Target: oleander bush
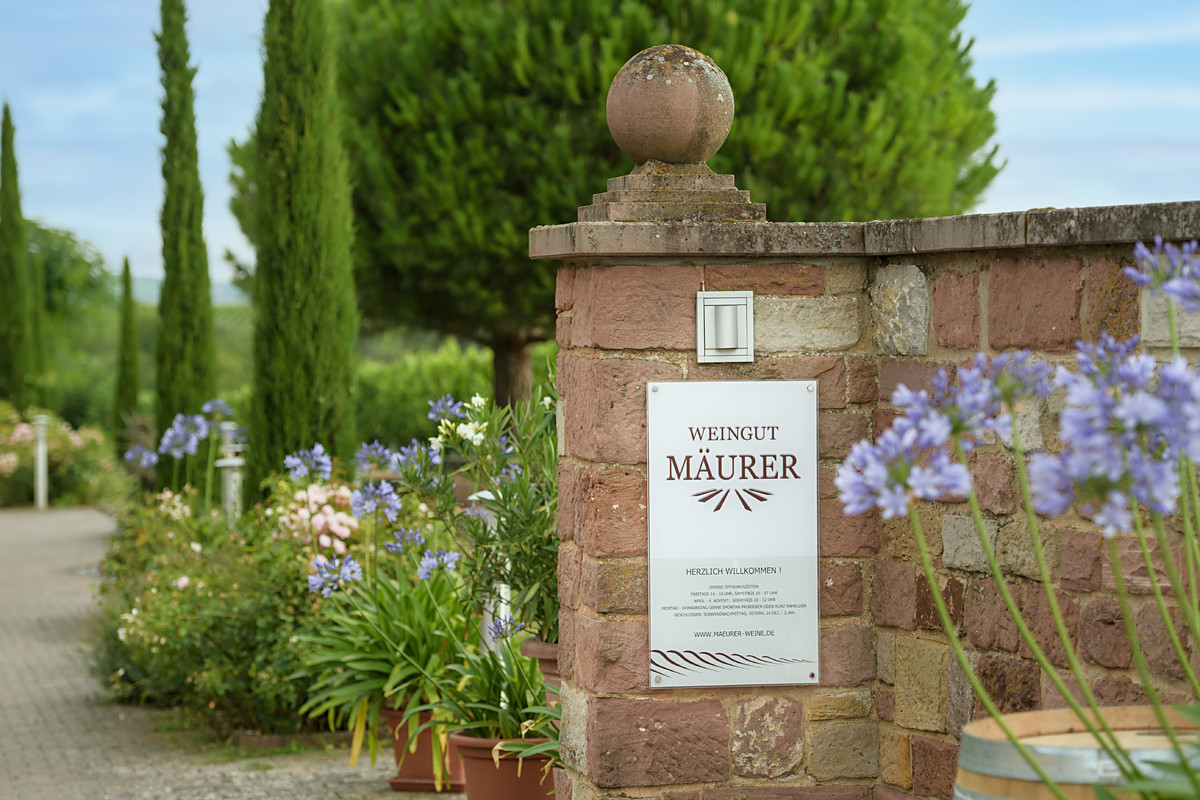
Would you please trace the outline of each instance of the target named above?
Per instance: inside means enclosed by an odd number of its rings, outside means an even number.
[[[135,481],[116,461],[111,440],[100,429],[87,426],[77,429],[49,411],[31,408],[23,415],[17,413],[11,404],[0,400],[0,506],[30,505],[34,502],[36,431],[34,417],[43,413],[47,418],[48,502],[54,506],[93,505],[112,508],[122,505],[132,493]]]

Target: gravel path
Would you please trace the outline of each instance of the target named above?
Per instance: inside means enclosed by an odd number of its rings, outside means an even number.
[[[0,673],[0,796],[6,800],[57,800],[86,797],[101,800],[250,800],[284,798],[291,800],[359,800],[363,798],[392,798],[461,800],[462,795],[391,792],[385,781],[394,771],[384,758],[373,768],[364,762],[351,772],[346,749],[221,762],[199,749],[178,747],[161,731],[162,712],[98,702],[99,688],[87,672],[83,633],[95,605],[96,567],[116,526],[109,517],[90,509],[37,511],[0,510]]]

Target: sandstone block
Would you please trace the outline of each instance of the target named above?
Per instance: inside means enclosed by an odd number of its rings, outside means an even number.
[[[912,762],[912,790],[917,795],[934,797],[948,800],[952,797],[956,775],[958,746],[949,742],[914,735],[911,740]]]
[[[1115,599],[1107,597],[1098,597],[1091,600],[1083,609],[1080,621],[1080,636],[1081,648],[1086,658],[1100,665],[1120,669],[1127,668],[1131,665],[1132,653],[1125,633],[1118,603]]]
[[[738,706],[732,736],[732,760],[734,773],[740,777],[751,778],[778,779],[793,775],[799,770],[803,756],[803,704],[793,698],[758,697]]]
[[[878,369],[877,365],[860,357],[853,356],[848,358],[848,398],[850,403],[870,403],[877,402],[879,398]]]
[[[647,565],[645,559],[609,559],[597,560],[589,558],[582,561],[581,602],[600,613],[645,613],[647,608],[648,586]]]
[[[820,633],[820,686],[856,686],[874,679],[876,662],[870,629],[858,627],[824,628]]]
[[[743,265],[706,265],[705,270],[705,283],[709,291],[752,291],[757,295],[784,296],[816,296],[824,293],[825,281],[825,268],[810,265],[790,264],[756,265],[751,266]]]
[[[915,800],[915,795],[910,794],[884,785],[876,785],[872,790],[872,800]]]
[[[1041,699],[1040,692],[1040,670],[1036,663],[1026,661],[980,655],[976,667],[980,681],[1002,713],[1012,713],[1039,708]],[[982,707],[977,704],[976,715],[980,713]]]
[[[874,709],[873,692],[865,690],[843,691],[813,694],[807,699],[808,709],[808,718],[812,721],[820,721],[832,719],[851,719],[869,717]]]
[[[1170,584],[1157,540],[1151,538],[1147,543],[1152,565],[1155,567],[1152,573],[1147,569],[1140,545],[1134,536],[1122,536],[1114,540],[1128,592],[1132,595],[1148,595],[1153,593],[1152,583],[1156,583],[1168,591]],[[1115,592],[1115,582],[1112,572],[1112,564],[1105,547],[1106,556],[1102,562],[1102,580],[1104,591]],[[1182,564],[1183,560],[1178,552],[1173,550],[1172,557],[1175,564]]]
[[[825,558],[843,557],[848,558],[864,557],[872,555],[878,550],[879,542],[876,527],[876,513],[868,512],[854,516],[844,514],[840,500],[819,500],[820,555]]]
[[[877,669],[877,676],[880,681],[889,685],[894,683],[894,671],[895,643],[898,635],[894,632],[877,628],[876,635]]]
[[[758,356],[753,362],[745,363],[698,364],[694,360],[689,363],[689,376],[694,376],[700,380],[818,380],[818,400],[820,409],[838,409],[846,407],[846,363],[842,356]]]
[[[761,353],[843,351],[853,346],[860,340],[859,306],[857,297],[836,297],[823,296],[790,298],[756,297],[754,301],[755,327],[755,350]]]
[[[999,565],[1006,575],[1017,575],[1038,580],[1040,575],[1026,521],[1019,518],[1015,518],[1000,527],[997,534],[996,553]],[[1039,526],[1044,556],[1052,575],[1056,573],[1059,565],[1059,538],[1053,530],[1045,526]]]
[[[866,284],[866,269],[862,264],[839,263],[827,268],[825,280],[825,291],[831,295],[839,295],[856,294],[863,291]]]
[[[1035,639],[1052,664],[1062,667],[1069,665],[1065,649],[1057,632],[1045,590],[1040,586],[1032,585],[1027,588],[1021,608],[1021,613]],[[1078,599],[1061,591],[1055,594],[1073,649],[1079,627],[1080,611]],[[1032,658],[1032,651],[1022,642],[1020,651],[1022,656]]]
[[[577,771],[585,771],[587,762],[587,731],[589,702],[590,694],[565,681],[560,688],[560,700],[562,716],[560,727],[560,752],[564,765]]]
[[[1096,680],[1093,684],[1092,689],[1098,703],[1105,705],[1143,705],[1148,703],[1148,697],[1144,689],[1132,681],[1129,677],[1121,675],[1106,675]]]
[[[571,346],[610,349],[686,349],[695,347],[695,296],[702,286],[701,271],[692,267],[610,266],[577,269],[573,287],[574,313],[571,329]]]
[[[842,785],[814,786],[796,785],[775,786],[705,787],[704,800],[870,800],[870,786]]]
[[[980,507],[984,510],[999,514],[1012,514],[1016,509],[1017,504],[1016,491],[1013,484],[1014,472],[1012,463],[1007,457],[991,454],[980,454],[976,457],[972,470],[975,491]]]
[[[988,330],[989,346],[994,349],[1021,348],[1058,352],[1070,350],[1082,336],[1080,313],[1082,295],[1081,262],[1046,259],[1008,259],[995,261],[991,266],[988,311]]]
[[[578,510],[578,527],[577,540],[586,554],[601,558],[616,558],[645,556],[647,552],[647,482],[645,476],[631,469],[587,467],[578,472],[575,504]],[[563,514],[560,495],[560,519]]]
[[[1123,263],[1112,259],[1102,259],[1089,266],[1085,283],[1088,312],[1083,324],[1087,341],[1098,341],[1102,332],[1107,332],[1120,342],[1139,332],[1139,290],[1123,272]]]
[[[846,457],[855,443],[866,437],[869,431],[870,421],[865,415],[857,413],[833,413],[823,412],[818,414],[818,447],[820,459],[840,459]]]
[[[941,529],[943,551],[942,560],[946,567],[978,572],[988,572],[986,556],[974,520],[969,516],[947,515],[943,518]],[[990,544],[994,549],[998,528],[997,523],[992,520],[984,519],[984,529]]]
[[[964,629],[971,643],[978,649],[1015,652],[1019,645],[1019,635],[1016,625],[1003,602],[1000,591],[990,577],[981,577],[972,581],[967,593]],[[1022,596],[1021,587],[1010,583],[1008,588],[1019,608]]]
[[[561,312],[572,310],[574,303],[574,288],[576,271],[576,267],[563,265],[559,268],[556,274],[556,284],[555,303],[556,311]]]
[[[1045,434],[1043,428],[1042,420],[1047,410],[1047,404],[1044,399],[1036,398],[1027,399],[1018,411],[1015,422],[1015,429],[1022,447],[1027,454],[1045,449]],[[1000,439],[1011,450],[1014,446],[1014,441],[1011,435],[1005,435]]]
[[[964,350],[977,350],[980,345],[980,317],[979,274],[944,273],[933,282],[931,291],[932,309],[932,323],[935,339],[939,345]]]
[[[1172,642],[1165,624],[1156,604],[1148,604],[1141,609],[1135,617],[1141,646],[1149,668],[1154,674],[1180,680],[1186,679],[1186,673]],[[1195,648],[1190,637],[1185,634],[1187,630],[1183,614],[1179,608],[1168,607],[1171,626],[1176,632],[1188,661],[1192,661]]]
[[[1080,531],[1069,529],[1062,531],[1061,542],[1061,586],[1066,589],[1089,592],[1098,591],[1103,585],[1103,562],[1104,540],[1100,533],[1093,531]]]
[[[1142,342],[1146,347],[1168,347],[1171,343],[1165,298],[1143,292],[1141,298],[1141,311],[1140,315]],[[1180,346],[1187,348],[1200,346],[1200,312],[1189,312],[1177,307],[1177,328]]]
[[[561,314],[556,317],[555,328],[555,341],[560,350],[569,348],[571,345],[571,329],[572,317],[567,314]]]
[[[892,690],[881,690],[876,693],[875,703],[876,707],[876,712],[880,720],[890,722],[894,721],[895,699],[895,692]]]
[[[578,608],[580,601],[580,581],[581,575],[582,553],[579,548],[569,543],[560,544],[558,559],[558,593],[560,602],[563,607],[574,609]]]
[[[654,361],[584,358],[560,354],[559,378],[561,393],[564,399],[564,423],[567,453],[576,457],[599,463],[640,464],[646,460],[646,382],[652,381],[680,380],[683,372],[677,365]]]
[[[728,780],[731,773],[729,721],[721,701],[676,702],[671,700],[592,698],[590,702],[587,733],[588,747],[587,776],[597,787],[614,787],[674,785]]]
[[[879,386],[881,398],[889,401],[898,386],[903,385],[912,391],[931,390],[933,378],[944,368],[952,380],[956,369],[953,364],[935,362],[900,360],[881,358],[879,362]]]
[[[879,740],[878,727],[874,722],[842,721],[815,723],[810,729],[810,746],[808,762],[808,773],[815,779],[822,782],[843,779],[875,778],[879,771]]]
[[[856,616],[863,612],[863,590],[862,567],[857,563],[842,563],[838,564],[823,562],[820,566],[820,585],[819,604],[820,612],[823,617]]]
[[[575,675],[575,639],[577,612],[566,606],[561,606],[559,613],[559,633],[558,668],[563,680],[573,680]]]
[[[878,560],[875,565],[875,571],[872,587],[871,611],[876,625],[912,630],[916,627],[917,568],[912,564],[883,560]]]
[[[956,737],[960,737],[963,727],[972,720],[976,699],[969,681],[958,662],[957,658],[951,657],[949,661],[949,669],[947,683],[947,699],[946,728],[947,732]],[[968,654],[968,660],[971,661],[971,654]]]
[[[645,691],[649,688],[648,679],[648,626],[646,620],[628,621],[609,619],[599,620],[580,615],[576,618],[575,645],[577,667],[575,681],[580,687],[594,692],[625,693]]]
[[[906,728],[929,731],[943,731],[945,727],[949,647],[939,642],[903,637],[898,637],[896,642],[895,665],[895,723]]]
[[[918,628],[929,630],[942,630],[943,626],[935,604],[934,597],[923,575],[918,578],[915,620]],[[961,624],[964,612],[964,583],[953,576],[940,579],[940,591],[955,630]]]
[[[912,789],[912,766],[910,750],[910,734],[893,728],[880,727],[880,779],[888,784],[906,789]]]
[[[922,271],[914,265],[892,265],[882,267],[876,271],[870,293],[874,343],[878,352],[895,355],[923,355],[927,350],[927,333],[930,301],[928,284]]]

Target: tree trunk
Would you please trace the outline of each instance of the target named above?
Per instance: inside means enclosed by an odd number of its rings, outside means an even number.
[[[492,341],[494,376],[493,388],[495,403],[500,404],[510,404],[519,400],[527,399],[532,388],[531,344],[527,340],[511,338],[503,338]]]

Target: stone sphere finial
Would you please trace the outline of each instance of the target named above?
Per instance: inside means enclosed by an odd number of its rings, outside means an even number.
[[[707,161],[718,151],[730,131],[734,115],[734,99],[727,77],[708,56],[688,46],[668,44],[648,48],[630,58],[613,79],[607,97],[606,108],[609,130],[618,147],[638,165],[653,160],[676,164],[699,164]]]

